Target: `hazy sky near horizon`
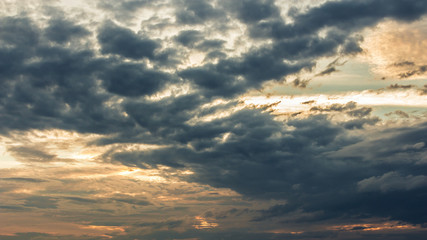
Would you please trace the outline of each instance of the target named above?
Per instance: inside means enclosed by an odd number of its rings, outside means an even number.
[[[371,239],[382,240],[425,239],[427,229],[427,0],[212,0],[91,0],[2,0],[0,4],[0,240],[39,239],[143,240],[292,239]]]

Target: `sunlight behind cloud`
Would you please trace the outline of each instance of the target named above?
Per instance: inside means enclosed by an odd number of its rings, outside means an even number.
[[[427,76],[427,69],[425,69],[427,64],[427,57],[425,53],[427,46],[427,19],[423,18],[418,21],[411,23],[401,23],[393,21],[388,21],[380,24],[376,27],[367,31],[366,38],[361,47],[367,52],[361,58],[372,64],[374,73],[382,77],[396,79],[396,78],[409,79],[425,79]]]

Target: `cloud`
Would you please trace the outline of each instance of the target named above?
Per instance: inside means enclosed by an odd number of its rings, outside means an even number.
[[[199,1],[189,0],[182,0],[178,6],[180,6],[176,11],[176,19],[178,23],[193,25],[196,24],[202,24],[207,21],[217,19],[215,18],[224,17],[224,13],[220,10],[213,7],[211,4],[204,0]]]
[[[146,37],[137,35],[129,29],[118,26],[111,22],[106,22],[99,31],[98,39],[102,47],[101,49],[102,53],[106,54],[110,53],[133,59],[140,59],[145,57],[151,59],[155,57],[154,51],[161,46],[157,42]]]
[[[328,112],[331,111],[339,111],[339,112],[343,111],[352,110],[356,109],[357,105],[357,103],[353,101],[351,101],[345,104],[333,104],[329,106],[323,107],[325,108],[319,107],[313,107],[309,110],[312,111]]]
[[[129,64],[123,63],[113,66],[102,73],[102,77],[105,86],[108,91],[119,95],[132,97],[133,96],[149,95],[154,93],[160,90],[164,87],[166,83],[172,83],[171,77],[167,74],[159,71],[154,70],[146,69],[144,65],[138,64]]]
[[[32,178],[12,177],[14,178],[0,178],[0,180],[13,181],[22,182],[26,182],[37,183],[44,182],[46,181],[42,179]]]
[[[414,85],[404,85],[396,84],[392,84],[388,87],[386,88],[391,89],[407,89],[415,87]]]
[[[424,121],[398,111],[393,112],[405,118],[404,122],[382,120],[374,115],[382,103],[358,103],[345,99],[360,97],[361,102],[379,98],[367,99],[368,92],[334,95],[343,99],[327,99],[325,106],[315,90],[301,97],[297,91],[309,91],[305,74],[324,76],[334,73],[344,64],[340,59],[372,51],[363,45],[365,31],[389,19],[404,25],[416,24],[427,11],[426,1],[408,0],[317,1],[303,9],[284,10],[277,0],[213,1],[157,1],[128,0],[119,2],[103,1],[88,9],[88,21],[68,16],[65,8],[63,18],[29,8],[29,14],[1,17],[0,42],[0,131],[7,146],[3,151],[23,163],[22,168],[2,169],[2,207],[11,214],[36,212],[56,221],[87,224],[73,226],[81,230],[92,226],[100,236],[105,233],[113,239],[145,238],[150,239],[214,239],[341,238],[337,230],[322,230],[339,221],[346,223],[369,221],[376,219],[404,221],[413,224],[427,223],[425,187],[427,127]],[[401,59],[390,57],[384,65],[409,78],[424,75],[424,64],[412,50]],[[287,79],[294,79],[293,95],[277,101],[246,106],[241,99],[267,92],[280,93],[285,86],[276,87]],[[275,115],[274,107],[294,98],[311,110],[301,114]],[[389,84],[388,90],[409,89],[414,85]],[[316,64],[334,58],[323,70],[315,71]],[[282,230],[286,223],[289,228],[306,229],[307,232]],[[214,230],[200,229],[203,225],[218,228]],[[17,239],[36,234],[13,235]],[[190,61],[197,52],[199,61]],[[425,106],[406,102],[407,106]]]
[[[275,5],[274,1],[270,0],[255,1],[253,0],[239,0],[228,3],[225,3],[226,7],[227,7],[233,10],[237,13],[237,18],[243,22],[248,23],[252,23],[260,21],[265,19],[272,18],[279,18],[279,9]]]
[[[44,209],[56,209],[57,207],[57,201],[55,198],[40,196],[33,196],[26,199],[25,202],[24,206],[28,207],[32,207]]]
[[[374,66],[374,70],[377,75],[387,78],[402,79],[417,79],[425,77],[425,67],[427,59],[420,52],[427,44],[426,39],[427,33],[425,30],[425,17],[417,21],[408,23],[398,23],[391,21],[384,22],[379,24],[376,30],[368,32],[362,47],[366,53],[366,61]]]
[[[190,47],[194,45],[194,43],[198,42],[203,39],[203,36],[201,32],[194,30],[187,30],[179,32],[179,33],[175,38],[176,41],[185,46],[186,46]]]
[[[68,42],[73,38],[80,38],[86,36],[90,34],[88,30],[81,26],[76,25],[75,26],[73,22],[61,19],[52,19],[49,21],[49,25],[50,26],[45,29],[45,34],[48,39],[55,42],[60,43],[64,43]]]
[[[26,162],[49,162],[54,160],[56,156],[51,154],[49,154],[41,150],[35,148],[27,147],[12,147],[7,150],[12,153],[12,155],[21,161]]]
[[[359,191],[367,192],[376,191],[386,192],[393,191],[411,190],[413,189],[425,187],[427,186],[427,176],[422,175],[416,176],[409,175],[405,177],[400,175],[398,172],[388,172],[381,176],[376,177],[372,177],[359,181],[358,184]]]

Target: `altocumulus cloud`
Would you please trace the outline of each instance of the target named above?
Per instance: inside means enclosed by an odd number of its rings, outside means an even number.
[[[227,212],[215,218],[213,213],[205,214],[204,220],[209,227],[209,221],[245,216],[240,227],[215,231],[194,229],[195,224],[179,215],[180,208],[168,209],[162,206],[152,211],[158,214],[168,211],[177,215],[160,222],[138,222],[136,214],[120,224],[120,219],[102,220],[112,239],[310,239],[344,239],[356,236],[354,230],[341,235],[327,227],[340,223],[351,224],[378,219],[422,226],[427,223],[427,183],[427,124],[421,119],[415,119],[410,124],[388,123],[375,116],[372,108],[352,102],[313,107],[305,113],[295,117],[278,116],[266,106],[252,107],[243,105],[239,98],[272,84],[281,84],[288,78],[312,71],[323,58],[350,57],[362,54],[362,31],[386,20],[413,23],[427,14],[427,2],[423,0],[391,0],[329,1],[305,8],[291,7],[286,11],[275,0],[203,1],[99,1],[78,13],[91,21],[81,20],[76,14],[61,17],[36,8],[24,11],[18,3],[15,15],[2,12],[0,18],[0,132],[5,138],[24,131],[42,131],[56,129],[98,136],[86,144],[105,150],[95,163],[147,170],[170,171],[153,179],[174,178],[170,184],[199,184],[207,187],[203,190],[188,190],[184,194],[197,194],[210,188],[231,190],[244,201],[253,201],[246,208]],[[71,188],[67,194],[54,188],[24,196],[11,190],[20,183],[53,184],[42,176],[11,176],[0,179],[9,184],[0,190],[9,202],[4,209],[34,212],[43,210],[50,217],[67,204],[85,204],[90,211],[101,214],[96,205],[111,206],[115,204],[121,209],[152,208],[159,197],[136,197],[130,193],[112,195],[107,199],[100,194],[91,196],[75,196],[79,191]],[[50,164],[60,159],[49,147],[42,148],[29,146],[9,146],[6,150],[24,164]],[[248,234],[254,221],[263,226],[297,224],[308,230],[304,233],[296,231],[276,232],[261,227]],[[3,239],[34,239],[48,236],[54,239],[74,239],[34,233],[20,233]],[[399,239],[421,239],[422,227],[406,235],[392,235]],[[58,181],[58,185],[82,184],[80,179]],[[328,65],[322,76],[336,74],[335,65]],[[389,239],[386,230],[383,235],[367,235],[368,239]],[[213,194],[194,199],[229,199],[221,195],[217,198]],[[412,85],[396,85],[387,84],[394,89],[411,89]],[[84,215],[67,220],[83,224]],[[153,148],[135,148],[139,144],[160,146]],[[271,203],[258,208],[255,203]],[[238,46],[240,41],[246,41],[246,47]],[[125,225],[126,231],[114,232]],[[174,171],[192,173],[174,175]],[[41,3],[41,9],[48,9],[47,4]]]

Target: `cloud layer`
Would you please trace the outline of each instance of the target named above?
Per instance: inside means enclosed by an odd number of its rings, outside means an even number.
[[[13,220],[5,225],[3,239],[201,239],[351,239],[358,235],[368,239],[422,239],[426,222],[427,126],[425,120],[425,105],[408,113],[398,109],[382,115],[401,117],[397,120],[381,119],[373,105],[361,105],[354,101],[326,104],[308,99],[300,103],[306,110],[282,113],[275,110],[280,103],[245,104],[242,98],[276,88],[292,88],[285,81],[292,79],[294,87],[309,91],[316,79],[339,74],[348,61],[378,49],[364,42],[364,34],[381,24],[416,24],[427,14],[427,2],[420,0],[313,1],[313,7],[281,6],[281,2],[270,0],[208,1],[157,1],[128,0],[82,3],[71,6],[57,2],[28,5],[6,3],[0,15],[0,132],[4,155],[20,164],[18,168],[1,168],[0,191],[2,216]],[[424,76],[426,63],[422,59],[415,62],[410,58],[398,60],[391,56],[393,69],[403,69],[394,77],[398,80]],[[387,83],[382,89],[365,89],[374,95],[399,91],[412,94],[424,101],[425,87],[416,82],[408,84]],[[25,222],[40,221],[46,226],[58,220],[57,232],[47,227],[36,229]]]

